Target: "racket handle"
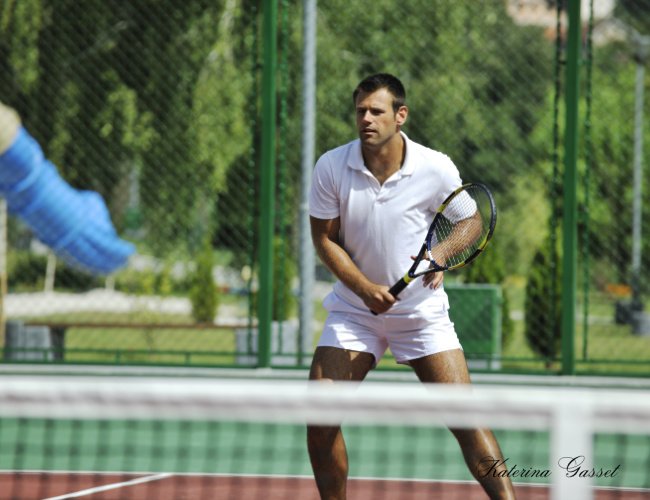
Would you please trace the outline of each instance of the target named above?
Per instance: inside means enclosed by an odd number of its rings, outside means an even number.
[[[404,279],[405,278],[402,278],[397,282],[389,289],[389,293],[390,293],[395,297],[396,297],[406,288],[408,284]]]
[[[406,288],[408,284],[404,279],[405,278],[402,278],[397,282],[389,289],[389,293],[394,296],[393,297],[397,298],[398,295]],[[373,315],[377,315],[377,313],[373,311],[371,311]]]

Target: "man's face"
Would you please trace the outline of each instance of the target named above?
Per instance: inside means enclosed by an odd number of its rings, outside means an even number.
[[[380,147],[393,137],[399,131],[401,126],[406,120],[408,111],[405,105],[400,108],[396,113],[393,109],[393,95],[385,88],[381,88],[374,92],[370,93],[361,92],[357,97],[356,102],[356,120],[357,128],[361,141],[364,146],[375,147]]]

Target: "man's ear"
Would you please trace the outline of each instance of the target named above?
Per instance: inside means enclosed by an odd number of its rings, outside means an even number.
[[[406,106],[402,106],[397,110],[396,117],[396,121],[398,126],[402,126],[407,120],[408,116],[408,107]]]

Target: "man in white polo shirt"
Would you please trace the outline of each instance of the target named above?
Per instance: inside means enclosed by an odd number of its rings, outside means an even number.
[[[442,285],[443,273],[431,273],[404,289],[398,301],[387,291],[411,265],[411,252],[420,246],[438,206],[461,182],[458,170],[447,156],[411,141],[401,130],[408,117],[404,87],[398,78],[388,74],[376,74],[364,79],[353,92],[358,139],[324,154],[316,163],[310,197],[310,207],[312,238],[319,257],[339,280],[323,303],[329,314],[313,359],[310,380],[363,380],[389,347],[398,362],[410,365],[423,383],[471,383],[462,349],[448,314],[448,301]],[[339,427],[309,426],[308,447],[317,485],[323,499],[345,499],[348,466],[345,443]],[[481,474],[480,465],[490,459],[503,461],[502,454],[492,433],[486,429],[467,430],[451,429],[461,446],[468,467],[492,499],[514,499],[512,484],[506,474]]]

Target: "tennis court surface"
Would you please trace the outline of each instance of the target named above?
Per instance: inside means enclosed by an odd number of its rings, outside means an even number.
[[[616,499],[633,500],[650,498],[650,399],[648,390],[477,386],[469,388],[383,382],[327,385],[285,380],[198,379],[186,378],[31,376],[3,377],[0,395],[0,499],[318,499],[306,451],[305,424],[329,425],[342,423],[347,440],[351,477],[348,494],[349,499],[479,499],[486,498],[470,474],[448,426],[490,426],[497,434],[520,499]],[[491,473],[484,463],[481,473]]]

